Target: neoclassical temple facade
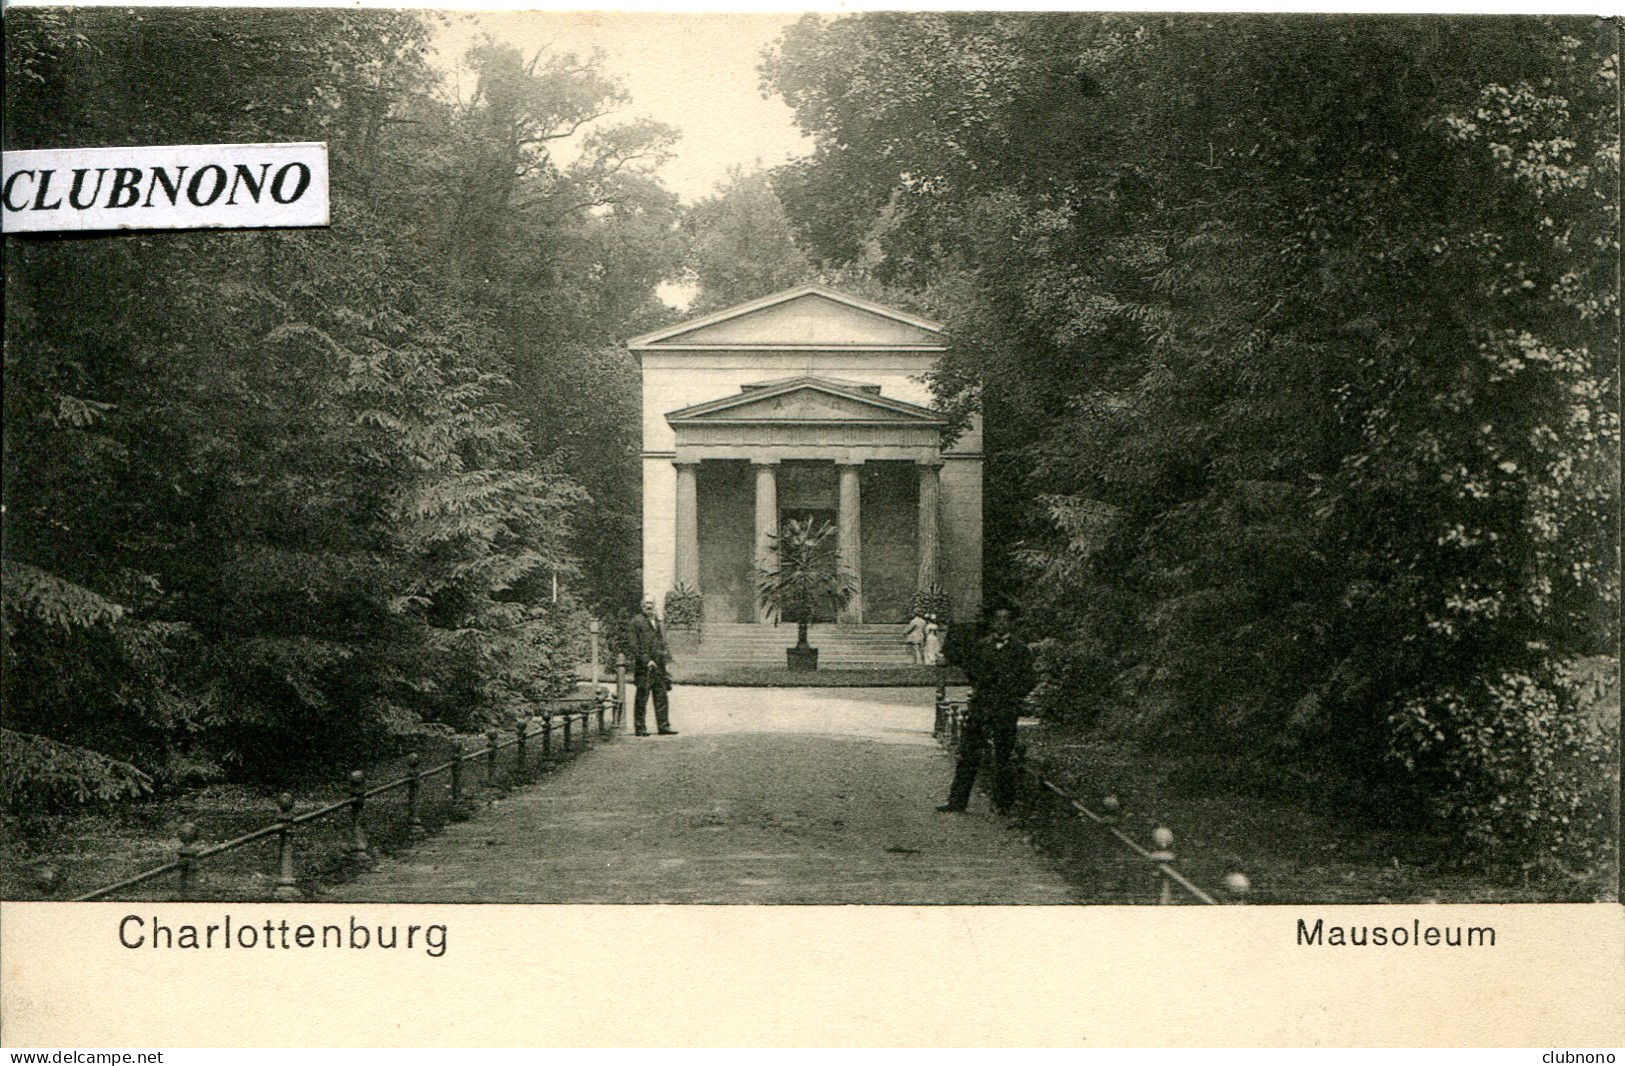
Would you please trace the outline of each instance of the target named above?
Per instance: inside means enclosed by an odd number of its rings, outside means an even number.
[[[914,591],[938,584],[951,594],[956,617],[973,617],[981,600],[982,466],[980,425],[974,424],[944,446],[944,417],[929,407],[930,393],[922,378],[946,346],[940,323],[810,284],[631,339],[627,345],[641,363],[643,396],[643,576],[645,593],[662,602],[666,592],[680,585],[702,593],[706,622],[762,622],[754,594],[753,569],[771,559],[770,537],[787,518],[811,515],[836,525],[840,563],[857,579],[860,592],[840,619],[843,623],[894,623],[905,619]]]

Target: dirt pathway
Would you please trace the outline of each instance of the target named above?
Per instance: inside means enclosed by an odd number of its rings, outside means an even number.
[[[449,827],[428,842],[331,892],[329,900],[387,902],[1054,904],[1073,899],[1064,881],[978,797],[967,815],[938,814],[952,768],[929,735],[932,714],[929,689],[743,689],[682,687],[674,692],[674,721],[680,737],[621,738],[570,764],[529,789],[501,800],[472,820]]]

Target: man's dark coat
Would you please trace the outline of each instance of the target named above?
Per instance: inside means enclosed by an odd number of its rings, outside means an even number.
[[[1001,648],[991,633],[982,637],[968,648],[962,664],[972,688],[972,703],[996,719],[1007,717],[1012,721],[1018,716],[1022,703],[1035,684],[1031,652],[1024,643],[1008,634]]]
[[[640,613],[634,616],[627,625],[626,642],[634,668],[634,684],[640,688],[649,688],[651,679],[648,665],[652,661],[660,664],[656,676],[662,685],[670,687],[665,668],[671,659],[664,635],[663,626],[655,626],[648,617]]]
[[[968,720],[961,736],[959,756],[946,808],[964,811],[970,799],[975,777],[990,744],[994,755],[992,799],[996,810],[1007,811],[1014,799],[1016,787],[1014,760],[1018,721],[1023,701],[1035,684],[1032,655],[1024,643],[1007,634],[1001,644],[992,632],[958,645],[956,658],[972,685]]]

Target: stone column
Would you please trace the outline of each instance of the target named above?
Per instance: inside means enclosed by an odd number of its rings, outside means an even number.
[[[855,589],[854,595],[840,615],[842,622],[860,624],[863,620],[861,537],[861,482],[862,460],[838,461],[839,484],[838,531],[838,565],[851,576]]]
[[[698,592],[700,588],[697,480],[698,460],[674,460],[676,471],[676,493],[675,516],[676,542],[674,569],[674,585]]]
[[[770,570],[777,561],[772,537],[778,533],[778,510],[776,474],[778,459],[756,458],[752,462],[755,473],[755,552],[754,567]],[[768,622],[772,619],[759,602],[754,602],[755,616],[758,622]],[[755,583],[753,574],[752,596],[755,601]]]
[[[941,460],[918,463],[918,531],[917,535],[918,557],[917,590],[925,591],[940,583],[939,564],[939,525]]]

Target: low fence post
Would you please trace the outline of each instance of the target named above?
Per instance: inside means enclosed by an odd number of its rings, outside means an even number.
[[[591,740],[592,709],[590,705],[581,711],[581,746],[583,750],[590,746]]]
[[[1175,861],[1175,856],[1171,849],[1174,841],[1174,836],[1171,830],[1163,826],[1158,826],[1153,831],[1152,838],[1156,849],[1148,856],[1155,865],[1155,874],[1158,886],[1160,904],[1167,905],[1173,903],[1173,885],[1164,868]]]
[[[598,733],[601,738],[606,735],[606,713],[610,698],[607,693],[599,693],[596,702]]]
[[[592,692],[596,695],[600,681],[600,653],[601,623],[597,618],[590,620],[589,629],[591,645],[590,656],[590,667]]]
[[[573,714],[567,710],[563,716],[563,731],[562,744],[564,753],[569,753],[571,746],[571,737]]]
[[[198,852],[202,849],[197,845],[198,831],[196,825],[188,821],[180,827],[178,835],[180,843],[177,849],[179,888],[179,898],[184,901],[192,900],[196,894],[195,873]]]
[[[516,723],[516,776],[523,781],[527,771],[527,761],[526,752],[528,728],[528,722],[526,718],[521,716]]]
[[[295,874],[294,855],[294,802],[290,793],[282,793],[278,800],[281,824],[278,835],[278,877],[273,892],[274,898],[281,900],[295,900],[301,897]]]
[[[551,755],[552,747],[552,711],[546,711],[543,716],[542,748],[543,758],[547,758]]]
[[[465,753],[459,743],[455,751],[450,770],[451,777],[450,781],[451,803],[454,809],[460,806],[462,798],[463,769]]]
[[[408,825],[409,834],[414,840],[422,838],[427,834],[420,815],[421,759],[419,752],[408,753],[406,760],[409,772],[407,789]]]
[[[946,702],[947,696],[947,661],[944,654],[938,653],[934,665],[937,671],[937,678],[936,699],[939,704]]]
[[[627,675],[627,661],[624,653],[618,653],[616,659],[616,680],[614,697],[615,701],[613,719],[614,727],[618,729],[624,728],[625,716],[625,698]]]
[[[494,726],[486,731],[487,746],[486,753],[486,786],[493,789],[497,787],[497,770],[498,742],[500,738],[500,733]]]
[[[364,812],[366,791],[365,776],[363,770],[354,770],[350,776],[352,831],[351,855],[355,862],[364,863],[371,861],[364,828]]]

